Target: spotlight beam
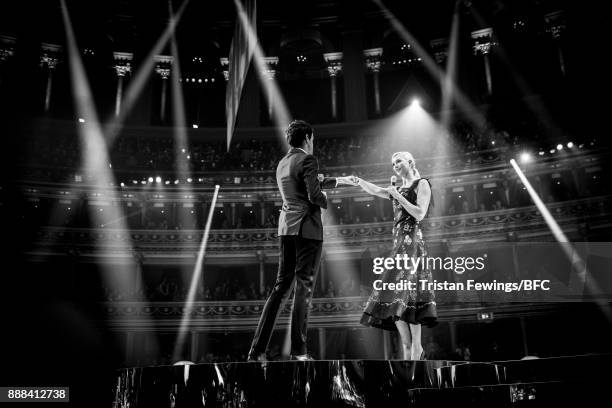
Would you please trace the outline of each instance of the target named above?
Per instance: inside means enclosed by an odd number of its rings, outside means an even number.
[[[142,64],[132,79],[126,91],[119,115],[110,119],[104,129],[104,134],[106,135],[107,143],[111,146],[121,130],[127,116],[131,111],[147,82],[150,74],[153,70],[155,65],[155,56],[160,54],[173,34],[190,0],[184,0],[176,14],[171,17],[168,25],[152,48],[144,59]]]
[[[441,85],[444,88],[446,73],[438,67],[436,63],[416,39],[402,24],[382,2],[381,0],[371,0],[379,7],[394,29],[403,40],[413,46],[417,55],[421,58],[427,70]],[[453,92],[452,93],[453,99],[455,99],[459,107],[476,126],[481,127],[486,123],[485,118],[477,111],[475,107],[461,91],[455,83],[451,83]]]
[[[190,0],[184,0],[176,15],[171,21],[145,59],[143,64],[132,79],[126,91],[119,115],[114,115],[107,121],[103,131],[100,129],[96,130],[101,133],[106,140],[107,149],[110,149],[119,133],[127,116],[135,104],[136,100],[143,90],[149,75],[153,68],[155,63],[154,56],[159,54],[167,44],[168,40],[173,33],[186,7]],[[78,110],[84,112],[89,116],[84,116],[79,113],[79,117],[96,117],[92,102],[88,102],[88,105],[82,105],[76,104]],[[69,63],[72,72],[76,72],[81,79],[85,76],[85,72],[84,68],[78,68],[71,60]],[[61,0],[61,5],[62,13],[65,24],[69,24],[70,22],[65,0]],[[73,42],[75,37],[71,24],[70,27],[70,35]],[[78,57],[78,48],[75,43],[73,46]],[[101,128],[98,120],[96,118],[96,127]],[[80,171],[86,174],[86,169],[81,167]],[[70,47],[70,38],[67,43]],[[84,83],[80,79],[78,83]],[[107,157],[107,162],[110,162]]]
[[[87,75],[80,56],[78,46],[65,0],[60,0],[61,10],[65,31],[72,89],[76,109],[79,117],[83,117],[87,119],[86,123],[78,125],[78,133],[81,146],[81,156],[83,172],[92,178],[94,185],[94,190],[103,194],[108,194],[111,202],[119,202],[116,191],[107,188],[113,183],[114,177],[108,165],[109,159],[107,146],[97,114]],[[117,273],[111,274],[114,270],[105,270],[104,279],[110,289],[121,289],[130,287],[130,272],[135,265],[131,264],[122,271],[120,267]],[[121,209],[110,206],[112,214],[119,224],[117,231],[124,234],[127,229],[123,220],[123,213]],[[103,221],[97,211],[92,211],[91,215],[98,225]],[[128,240],[126,244],[129,253],[134,253],[132,243]],[[102,255],[109,255],[110,249],[101,246]],[[137,279],[135,287],[142,287],[142,283]]]
[[[528,108],[537,118],[541,118],[546,125],[544,131],[550,136],[557,136],[564,133],[556,124],[552,116],[546,107],[538,98],[529,97],[524,99],[525,103]],[[511,77],[523,95],[533,95],[532,87],[528,83],[524,76],[519,73],[512,65],[508,56],[502,47],[494,47],[495,54],[508,68],[512,73]],[[481,15],[473,5],[470,11],[475,20],[483,27],[491,26]]]
[[[187,334],[188,327],[191,320],[191,313],[193,309],[197,289],[201,279],[208,240],[211,227],[220,186],[216,184],[213,196],[204,230],[202,239],[198,253],[188,293],[176,343],[173,354],[173,361],[180,361],[185,346],[185,342]]]
[[[540,198],[538,194],[527,179],[522,171],[514,159],[510,159],[510,163],[532,199],[537,208],[540,212],[555,238],[559,242],[569,242],[569,240],[564,233],[549,211],[546,206]]]
[[[572,265],[572,270],[576,272],[580,284],[584,286],[592,293],[600,293],[602,292],[598,285],[591,280],[586,279],[588,273],[586,263],[574,248],[571,243],[538,195],[514,159],[510,159],[510,163],[521,181],[527,190],[551,231],[558,242],[562,243],[561,247],[564,253]],[[605,300],[596,298],[594,300],[600,308],[609,321],[612,322],[612,314],[610,311],[610,306]]]
[[[179,80],[181,74],[180,69],[178,49],[174,36],[171,41],[171,49],[174,60],[174,66],[172,70],[172,84],[173,106],[173,118],[175,123],[173,128],[174,138],[174,146],[175,162],[177,166],[179,178],[186,179],[190,177],[189,167],[182,152],[188,150],[186,125],[185,110],[183,95]]]
[[[272,118],[280,140],[283,146],[286,145],[283,131],[290,121],[290,112],[280,90],[276,81],[272,78],[268,78],[266,74],[267,68],[262,50],[256,33],[248,18],[247,14],[239,0],[233,0],[237,10],[237,15],[243,29],[246,34],[249,45],[253,50],[253,59],[260,83],[268,102],[272,107]]]
[[[451,108],[453,97],[453,85],[455,81],[457,58],[459,31],[459,14],[458,9],[459,1],[455,5],[455,9],[453,14],[446,70],[446,74],[443,81],[442,90],[441,117],[441,124],[443,129],[447,129],[450,124],[451,114]]]

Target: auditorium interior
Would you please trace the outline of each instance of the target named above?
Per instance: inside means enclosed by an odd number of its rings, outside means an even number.
[[[111,398],[117,370],[171,365],[244,362],[264,303],[275,281],[279,254],[277,227],[282,204],[275,176],[276,166],[288,149],[281,130],[287,119],[303,119],[314,126],[314,153],[323,176],[357,176],[381,186],[389,186],[392,152],[411,151],[422,176],[430,180],[434,205],[421,223],[430,257],[486,257],[487,268],[481,272],[435,271],[435,279],[457,282],[473,279],[492,281],[548,280],[559,294],[570,287],[571,295],[550,296],[538,290],[498,294],[441,291],[437,295],[439,325],[422,331],[427,361],[483,362],[607,355],[612,352],[610,253],[612,226],[612,197],[605,186],[610,164],[601,55],[606,50],[604,13],[573,2],[557,0],[442,0],[414,2],[387,0],[237,1],[155,0],[36,1],[4,2],[0,16],[0,100],[3,160],[1,208],[5,229],[2,307],[6,364],[1,385],[49,385],[75,382],[72,392]],[[393,210],[390,202],[352,186],[330,189],[324,219],[324,249],[310,309],[308,348],[316,360],[401,360],[401,346],[397,334],[361,326],[359,320],[374,281],[373,259],[386,256],[392,246]],[[268,353],[273,361],[286,361],[291,301],[282,307]],[[236,71],[251,46],[253,51],[236,90]],[[246,45],[236,42],[238,27],[256,39]],[[236,107],[230,128],[227,112]],[[223,406],[248,406],[227,400]]]

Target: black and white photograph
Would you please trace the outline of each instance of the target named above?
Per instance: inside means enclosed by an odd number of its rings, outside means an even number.
[[[601,406],[612,378],[612,195],[607,189],[611,161],[607,56],[610,39],[604,4],[561,0],[35,0],[5,0],[0,6],[0,133],[2,141],[0,204],[4,234],[1,281],[0,407],[206,408],[318,407],[516,407]]]

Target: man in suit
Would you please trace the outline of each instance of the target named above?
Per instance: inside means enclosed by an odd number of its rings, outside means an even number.
[[[290,149],[277,166],[276,177],[283,203],[278,224],[278,234],[280,238],[279,266],[276,282],[265,304],[248,356],[248,361],[265,361],[268,345],[284,295],[290,290],[295,278],[296,283],[291,324],[291,357],[298,360],[311,360],[306,348],[308,315],[316,277],[319,268],[323,242],[323,231],[320,208],[327,209],[327,196],[320,189],[334,187],[340,184],[355,185],[350,177],[327,178],[317,177],[318,163],[313,155],[314,133],[312,127],[304,121],[296,120],[291,122],[285,132]]]

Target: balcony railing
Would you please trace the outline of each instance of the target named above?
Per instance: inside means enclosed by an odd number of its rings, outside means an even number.
[[[172,258],[178,263],[182,258],[192,263],[199,248],[203,234],[203,230],[136,230],[60,228],[48,227],[39,229],[33,253],[63,253],[66,247],[76,249],[82,254],[98,254],[103,250],[108,258],[132,258],[128,248],[134,248],[146,257],[159,260]],[[505,241],[509,232],[514,232],[517,239],[535,240],[550,237],[549,227],[535,205],[501,210],[428,218],[422,223],[427,241],[431,243],[440,242],[471,242],[485,239],[489,241]],[[278,241],[276,228],[253,229],[211,230],[207,247],[207,263],[221,258],[225,263],[229,260],[237,262],[242,258],[252,262],[257,251],[264,251],[267,256],[276,256]],[[326,253],[360,251],[371,246],[391,244],[392,221],[362,224],[330,225],[324,228]],[[612,227],[612,195],[547,204],[548,208],[562,229],[575,232],[581,222],[602,229]]]
[[[104,302],[105,318],[114,329],[147,330],[178,330],[185,313],[189,313],[189,326],[191,330],[204,329],[208,331],[250,331],[254,330],[260,317],[264,303],[263,299],[256,301],[232,301],[194,302],[189,309],[184,302]],[[453,307],[438,307],[438,321],[476,321],[478,313],[484,311],[493,312],[497,318],[543,315],[553,310],[572,307],[580,307],[580,305],[541,303],[537,304],[525,303],[487,305],[475,303],[471,304],[464,303]],[[342,298],[313,298],[309,321],[309,328],[361,327],[359,323],[367,297],[346,297]],[[291,302],[286,302],[280,312],[276,327],[288,327],[291,314]]]

